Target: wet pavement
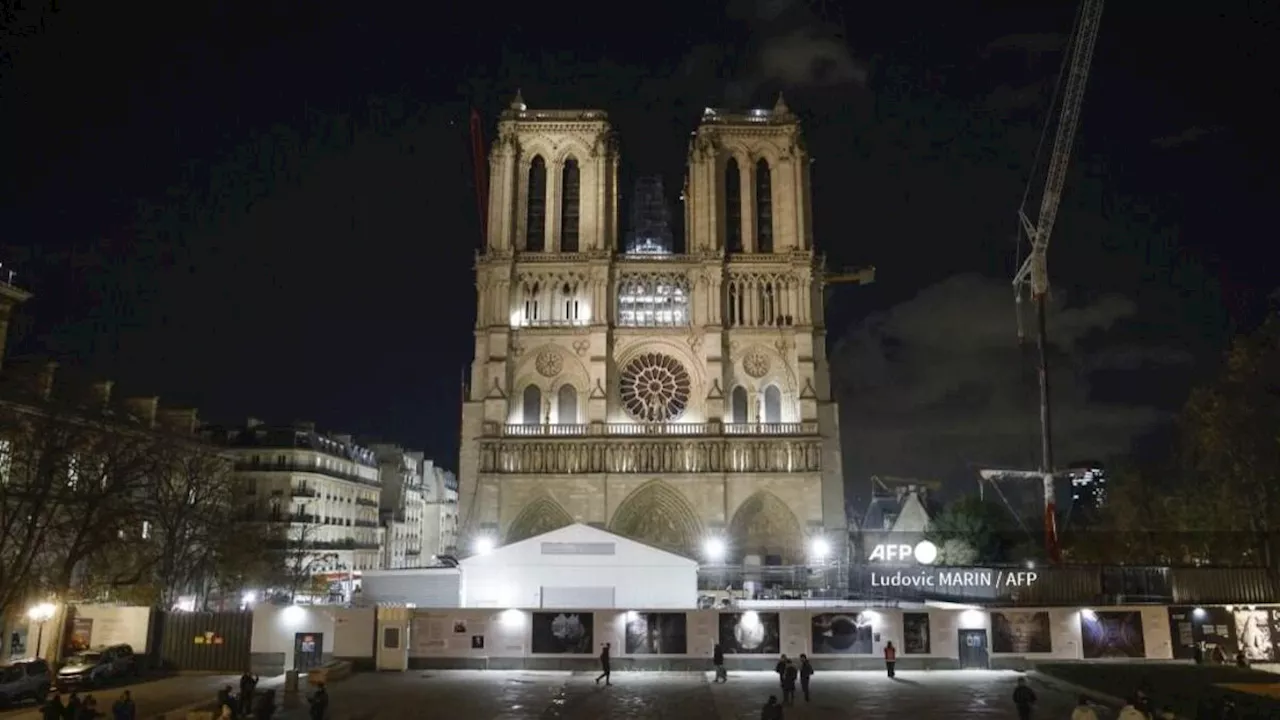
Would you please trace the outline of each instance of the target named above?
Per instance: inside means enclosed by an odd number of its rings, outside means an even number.
[[[420,715],[489,720],[635,720],[758,720],[762,705],[770,694],[780,694],[776,675],[766,672],[732,672],[728,684],[711,684],[711,677],[695,673],[632,672],[614,674],[612,687],[597,686],[589,673],[510,671],[412,671],[404,673],[361,674],[330,687],[332,720],[388,720]],[[1000,720],[1018,717],[1010,699],[1019,673],[991,671],[903,671],[893,681],[878,672],[824,672],[814,676],[812,702],[806,704],[801,697],[786,713],[785,718],[939,718],[970,717]],[[1032,683],[1040,699],[1033,718],[1064,718],[1070,716],[1074,698],[1059,690]]]

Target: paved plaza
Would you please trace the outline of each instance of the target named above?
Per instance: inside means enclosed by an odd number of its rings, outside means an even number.
[[[472,720],[632,720],[758,720],[762,703],[779,689],[776,675],[766,672],[734,672],[727,684],[713,684],[708,674],[647,672],[615,673],[613,687],[596,686],[588,673],[512,671],[412,671],[404,673],[362,674],[331,686],[332,720],[377,720],[418,716],[461,718]],[[894,718],[1017,718],[1011,699],[1018,673],[991,671],[907,671],[892,680],[876,672],[828,672],[815,675],[812,702],[787,709],[785,718]],[[1069,718],[1075,698],[1059,690],[1033,683],[1040,700],[1034,718]]]
[[[204,701],[212,702],[221,687],[238,684],[239,675],[199,674],[188,674],[127,685],[81,691],[81,696],[93,695],[99,702],[99,711],[107,711],[124,690],[130,690],[137,707],[139,718],[147,718],[193,703]],[[0,712],[0,720],[38,720],[41,716],[35,704],[28,702]],[[281,682],[277,679],[264,678],[262,687],[278,687]]]

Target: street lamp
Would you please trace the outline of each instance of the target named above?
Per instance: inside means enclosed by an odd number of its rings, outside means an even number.
[[[43,631],[45,623],[53,617],[56,609],[53,604],[46,602],[35,605],[28,610],[28,615],[29,619],[38,624],[38,630],[37,641],[35,647],[35,657],[39,658],[42,650]]]
[[[725,543],[720,537],[708,537],[704,542],[703,547],[704,554],[710,563],[719,563],[724,560],[726,553],[726,548]]]

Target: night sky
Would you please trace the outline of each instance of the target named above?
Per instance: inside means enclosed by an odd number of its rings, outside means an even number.
[[[796,0],[599,4],[244,2],[123,3],[7,1],[0,50],[0,258],[36,296],[15,328],[15,352],[45,355],[117,382],[118,394],[159,394],[167,405],[196,405],[207,420],[316,420],[323,428],[400,442],[455,466],[462,371],[470,360],[474,301],[471,261],[479,242],[467,132],[469,108],[479,109],[491,137],[497,114],[520,87],[530,107],[602,107],[621,134],[624,191],[639,174],[662,174],[675,206],[689,137],[704,106],[771,105],[779,89],[804,120],[814,164],[815,239],[833,267],[878,266],[875,286],[834,288],[829,297],[830,349],[842,412],[847,484],[861,495],[871,474],[941,478],[962,487],[978,463],[1034,464],[1037,445],[1034,374],[1016,347],[1012,292],[1015,220],[1076,3],[821,3]],[[1278,11],[1262,2],[1111,3],[1104,15],[1073,164],[1051,250],[1059,458],[1113,457],[1166,424],[1194,381],[1209,372],[1231,332],[1254,321],[1273,285],[1268,210],[1277,197],[1275,120]]]

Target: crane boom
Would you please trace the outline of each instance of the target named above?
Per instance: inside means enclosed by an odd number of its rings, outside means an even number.
[[[1044,296],[1050,290],[1047,269],[1047,251],[1051,234],[1056,220],[1077,127],[1085,89],[1090,71],[1104,0],[1083,0],[1073,45],[1072,55],[1064,85],[1062,106],[1037,220],[1034,225],[1027,216],[1025,206],[1019,209],[1020,223],[1031,244],[1031,252],[1015,275],[1014,282],[1022,298],[1022,287],[1029,286],[1032,297]]]
[[[1093,56],[1104,0],[1082,0],[1070,42],[1069,62],[1065,63],[1061,77],[1062,103],[1040,203],[1039,212],[1034,224],[1027,214],[1026,197],[1018,211],[1020,230],[1026,235],[1031,247],[1030,252],[1018,268],[1013,280],[1019,343],[1024,339],[1021,307],[1026,295],[1034,302],[1036,314],[1041,433],[1041,464],[1038,472],[1014,471],[987,471],[984,476],[1027,479],[1038,477],[1043,482],[1045,542],[1050,559],[1055,562],[1059,560],[1052,433],[1047,330],[1047,299],[1050,287],[1047,269],[1047,251],[1059,208]]]

